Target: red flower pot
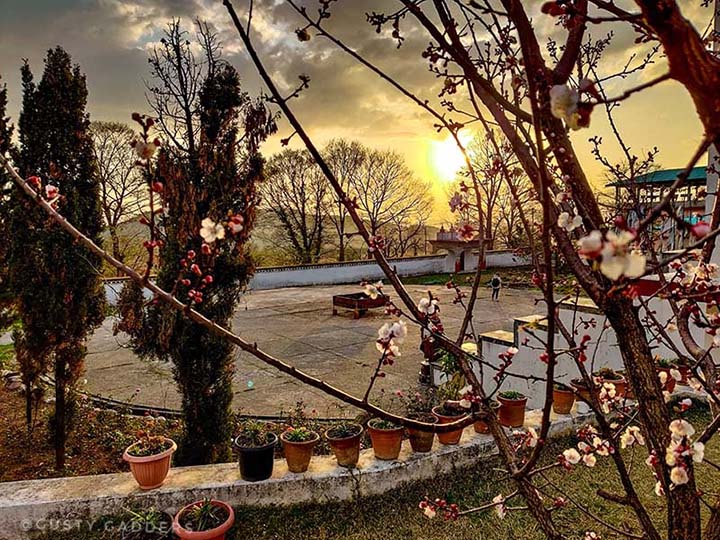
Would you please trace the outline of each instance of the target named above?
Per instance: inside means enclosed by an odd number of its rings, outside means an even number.
[[[331,448],[336,457],[339,466],[346,467],[355,467],[359,459],[360,444],[362,436],[363,430],[362,426],[357,425],[357,433],[348,437],[332,437],[329,433],[332,429],[325,432],[325,436],[328,441]]]
[[[374,427],[372,420],[368,424],[368,431],[373,447],[375,458],[382,460],[394,460],[398,458],[401,448],[402,441],[404,433],[404,428],[400,427],[388,429],[382,429]]]
[[[443,433],[438,433],[438,439],[442,445],[454,445],[459,443],[463,432],[463,428],[460,429]],[[438,419],[439,424],[446,424],[454,422],[461,419],[466,415],[461,414],[453,416],[451,415],[443,414],[443,409],[441,406],[437,406],[432,409],[433,415]]]
[[[129,452],[137,443],[135,443],[127,448],[123,455],[123,459],[129,463],[131,471],[140,488],[144,490],[154,489],[162,485],[169,471],[171,464],[172,455],[177,449],[176,443],[170,439],[172,446],[168,449],[158,454],[147,456],[133,456]]]
[[[553,390],[553,409],[555,413],[565,415],[570,414],[575,400],[575,396],[574,391],[555,388]]]
[[[312,432],[314,436],[312,440],[300,442],[296,441],[290,441],[285,438],[285,432],[280,435],[283,446],[284,453],[289,471],[295,473],[299,473],[306,472],[312,457],[313,451],[320,439],[318,433]]]
[[[511,399],[505,398],[499,395],[498,400],[500,404],[499,413],[499,421],[501,425],[508,427],[519,427],[523,426],[525,417],[525,409],[527,401],[527,397],[523,397],[519,399]]]
[[[473,427],[475,432],[479,434],[487,434],[491,432],[489,426],[485,420],[479,419],[474,422]],[[494,413],[496,414],[500,406],[500,404],[496,402],[491,402],[491,407]]]
[[[409,441],[414,452],[424,453],[431,451],[433,445],[435,434],[432,432],[423,431],[413,428],[408,428]],[[434,424],[438,422],[438,420],[433,414],[416,414],[408,416],[411,418],[425,423]]]
[[[224,523],[218,527],[205,531],[193,531],[185,529],[180,523],[180,519],[184,513],[203,503],[203,501],[197,501],[181,509],[175,516],[173,523],[173,532],[179,537],[184,540],[224,540],[226,532],[233,526],[235,518],[234,512],[231,506],[221,501],[213,500],[210,502],[215,506],[226,510],[228,517]]]

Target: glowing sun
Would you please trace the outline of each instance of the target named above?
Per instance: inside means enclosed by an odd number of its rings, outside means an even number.
[[[444,140],[438,141],[433,141],[431,144],[429,159],[431,168],[438,180],[443,183],[449,183],[454,181],[457,173],[465,164],[465,159],[452,136],[448,135]],[[465,147],[471,139],[471,135],[460,133],[460,140]]]

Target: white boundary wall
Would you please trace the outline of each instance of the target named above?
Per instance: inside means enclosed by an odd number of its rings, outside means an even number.
[[[359,283],[364,280],[377,280],[385,278],[382,270],[373,259],[340,263],[315,264],[295,266],[258,268],[249,285],[250,290],[264,290],[297,286],[332,285],[350,283]],[[398,274],[403,277],[447,272],[447,254],[392,259],[389,260],[390,265],[395,268]],[[486,259],[488,268],[499,267],[511,267],[529,264],[529,259],[516,255],[510,250],[487,251]],[[106,297],[110,305],[115,305],[126,278],[111,278],[104,281]],[[476,261],[472,261],[472,267],[475,267]],[[148,297],[151,295],[146,291]]]

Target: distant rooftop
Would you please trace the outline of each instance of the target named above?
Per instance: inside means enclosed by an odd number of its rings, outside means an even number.
[[[684,169],[678,168],[676,169],[667,169],[655,171],[636,177],[635,182],[618,181],[607,184],[607,187],[626,187],[629,185],[657,185],[670,184],[674,182],[678,176]],[[690,184],[695,185],[704,185],[706,182],[707,171],[705,166],[700,166],[692,169],[688,179]]]

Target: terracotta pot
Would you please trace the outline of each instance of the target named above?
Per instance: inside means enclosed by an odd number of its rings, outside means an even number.
[[[566,390],[554,388],[553,391],[553,409],[555,413],[565,415],[570,414],[575,400],[575,395],[570,389]]]
[[[129,450],[136,446],[137,442],[127,448],[123,455],[123,459],[129,463],[132,474],[139,485],[140,489],[147,490],[156,488],[162,485],[169,471],[171,464],[172,455],[177,449],[176,443],[170,439],[172,445],[169,449],[157,454],[149,456],[136,456],[130,455]]]
[[[273,433],[267,433],[269,442],[262,446],[252,447],[242,446],[239,442],[241,436],[236,437],[234,444],[238,452],[238,461],[240,472],[242,479],[251,482],[263,481],[269,478],[272,474],[274,463],[274,452],[277,441],[277,436]]]
[[[227,532],[234,523],[235,517],[234,512],[231,506],[221,501],[213,500],[210,503],[217,507],[224,508],[228,514],[227,520],[220,526],[210,530],[204,531],[191,531],[184,528],[180,525],[180,519],[183,514],[198,505],[202,504],[204,501],[197,501],[181,509],[175,516],[173,523],[173,532],[182,539],[187,540],[224,540]]]
[[[670,374],[671,368],[656,367],[658,374],[662,373],[666,373],[666,380],[663,389],[669,391],[667,392],[672,393],[675,389],[677,382]]]
[[[525,409],[528,397],[524,397],[520,399],[506,399],[499,395],[498,400],[500,404],[499,413],[499,421],[501,425],[508,427],[523,427],[525,416]]]
[[[355,424],[359,428],[357,434],[344,438],[337,438],[333,437],[328,434],[329,430],[324,433],[335,456],[339,466],[346,467],[356,467],[359,458],[360,444],[363,432],[363,428],[359,424]]]
[[[620,379],[608,379],[602,378],[602,383],[610,383],[615,386],[616,396],[618,398],[622,398],[626,397],[627,391],[627,381],[623,375]]]
[[[460,429],[443,433],[438,433],[438,439],[441,444],[446,445],[454,445],[459,443],[464,429]],[[433,415],[438,419],[439,424],[446,424],[454,422],[466,416],[462,414],[454,416],[448,416],[439,412],[443,407],[437,406],[432,409]]]
[[[576,393],[581,400],[589,404],[591,403],[590,392],[588,388],[584,385],[584,381],[581,379],[573,379],[571,382],[571,386],[575,389]]]
[[[285,432],[280,435],[283,446],[284,453],[289,471],[295,473],[299,473],[306,472],[310,463],[314,448],[320,440],[319,434],[312,432],[314,438],[308,441],[301,442],[289,441],[285,438]]]
[[[368,423],[368,431],[372,444],[375,457],[381,460],[394,460],[398,458],[400,452],[404,431],[403,427],[387,429],[379,429],[373,426],[373,421]]]
[[[474,422],[473,427],[475,432],[479,434],[486,434],[490,433],[490,429],[488,425],[485,420],[478,419]],[[496,414],[501,404],[495,402],[491,402],[491,407]]]
[[[421,431],[413,428],[408,428],[408,433],[411,446],[414,452],[423,453],[431,451],[433,445],[435,434],[432,432]],[[432,414],[419,414],[415,415],[410,415],[410,418],[426,423],[433,424],[437,423],[438,419]]]
[[[681,374],[681,380],[677,382],[682,385],[689,385],[689,379],[691,375],[691,371],[689,366],[682,365],[677,367]]]
[[[618,373],[622,374],[625,377],[626,381],[625,399],[635,400],[636,398],[634,390],[630,381],[625,374],[625,370],[618,370]]]

